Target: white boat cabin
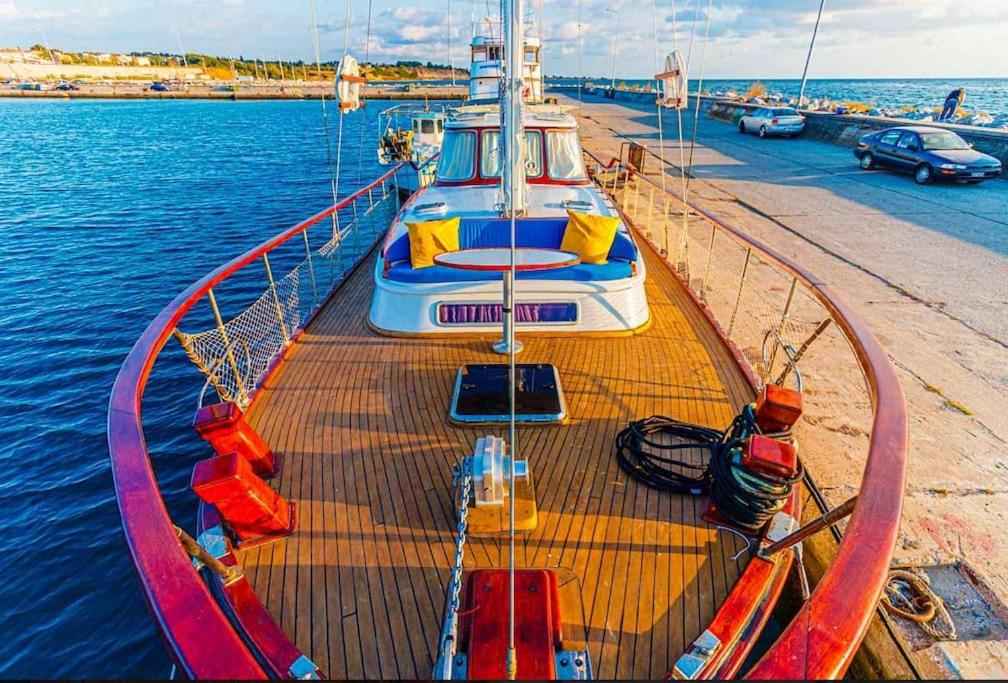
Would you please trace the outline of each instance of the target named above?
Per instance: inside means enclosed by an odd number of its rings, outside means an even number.
[[[510,246],[510,220],[501,216],[500,109],[496,104],[462,107],[447,119],[435,182],[411,196],[390,228],[375,269],[376,288],[369,319],[374,328],[390,335],[462,332],[488,332],[500,323],[501,273],[465,270],[439,265],[413,267],[408,224],[459,217],[459,249]],[[601,263],[582,263],[553,270],[518,273],[516,284],[519,330],[550,330],[559,327],[569,331],[620,332],[638,330],[648,323],[649,313],[644,291],[645,268],[638,247],[626,225],[621,220],[607,258]],[[621,217],[612,202],[588,177],[575,119],[562,107],[551,105],[526,106],[524,122],[525,214],[516,222],[516,246],[559,249],[568,223],[568,210],[596,216]]]
[[[475,35],[470,43],[471,53],[469,91],[468,100],[473,103],[486,102],[496,102],[500,96],[500,86],[502,74],[503,47],[499,32],[495,35],[492,25],[483,35]],[[538,37],[526,35],[524,41],[524,50],[523,81],[525,85],[524,99],[529,102],[543,102],[543,85],[541,61],[541,42]]]

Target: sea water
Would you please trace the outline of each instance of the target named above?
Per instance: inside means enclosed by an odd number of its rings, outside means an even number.
[[[143,329],[176,294],[217,266],[331,204],[330,174],[320,102],[275,102],[0,100],[0,439],[3,471],[0,475],[0,606],[0,677],[100,677],[154,678],[167,676],[172,666],[143,600],[127,554],[113,490],[106,439],[106,408],[119,365]],[[187,487],[194,462],[211,454],[190,427],[202,378],[172,339],[152,373],[143,407],[147,442],[173,521],[193,532],[197,500]],[[383,172],[375,160],[378,104],[344,119],[341,194]],[[266,287],[259,263],[242,273],[253,289]],[[335,151],[339,117],[329,105],[330,133]]]
[[[942,106],[947,94],[961,86],[967,91],[963,108],[972,112],[985,112],[995,117],[1002,115],[1008,116],[1008,78],[988,78],[982,79],[964,78],[960,79],[811,79],[807,82],[806,95],[810,100],[826,98],[834,102],[855,101],[886,109],[907,106],[930,108]],[[800,91],[801,79],[712,79],[703,81],[703,91],[722,93],[730,92],[745,93],[755,81],[764,86],[768,94],[780,93],[789,97],[797,97]],[[616,78],[616,83],[628,86],[649,86],[654,84],[653,80]],[[576,85],[576,79],[546,78],[547,84]],[[590,80],[597,85],[609,85],[610,79],[606,77],[597,77]],[[689,88],[691,92],[697,88],[698,82],[690,79]]]

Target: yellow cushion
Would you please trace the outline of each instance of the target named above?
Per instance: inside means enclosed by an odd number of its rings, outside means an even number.
[[[568,210],[569,219],[563,237],[560,248],[565,251],[576,253],[580,255],[582,263],[591,264],[606,264],[609,252],[614,242],[620,221],[618,217],[611,217],[586,214]]]
[[[410,247],[411,264],[414,269],[434,266],[433,258],[437,255],[448,252],[459,250],[459,233],[460,217],[454,218],[407,223]]]

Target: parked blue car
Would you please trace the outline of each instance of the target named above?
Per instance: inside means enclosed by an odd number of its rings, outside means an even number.
[[[861,168],[867,170],[879,166],[911,172],[917,184],[926,184],[936,179],[958,180],[973,183],[999,176],[1002,171],[1002,164],[995,157],[975,151],[972,146],[955,133],[945,129],[922,126],[909,126],[892,128],[862,136],[853,152],[860,163]]]

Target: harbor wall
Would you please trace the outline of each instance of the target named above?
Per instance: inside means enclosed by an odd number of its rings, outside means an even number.
[[[20,90],[13,87],[0,87],[0,98],[56,99],[137,99],[170,100],[314,100],[323,98],[333,99],[332,84],[315,82],[308,83],[287,81],[286,85],[276,84],[243,84],[232,86],[234,90],[226,90],[212,84],[191,84],[177,90],[162,92],[150,91],[148,83],[82,84],[78,90],[69,91],[47,90]],[[466,86],[413,86],[407,89],[400,85],[369,85],[365,100],[461,100],[467,92]]]
[[[806,119],[805,137],[850,148],[855,146],[859,136],[894,126],[921,125],[952,130],[974,146],[976,150],[998,158],[1004,167],[1008,167],[1008,131],[945,123],[915,121],[862,115],[838,114],[801,110]],[[709,117],[736,125],[745,112],[763,106],[730,101],[708,96],[700,96],[700,110]],[[655,96],[653,92],[616,90],[612,99],[617,101],[655,104]],[[585,92],[595,95],[603,95],[607,88],[587,88]],[[695,95],[691,95],[690,107],[695,106]]]
[[[144,66],[82,65],[6,62],[0,65],[0,79],[13,78],[17,80],[32,81],[58,79],[70,80],[79,79],[108,80],[130,79],[135,80],[191,80],[207,78],[201,68]]]

